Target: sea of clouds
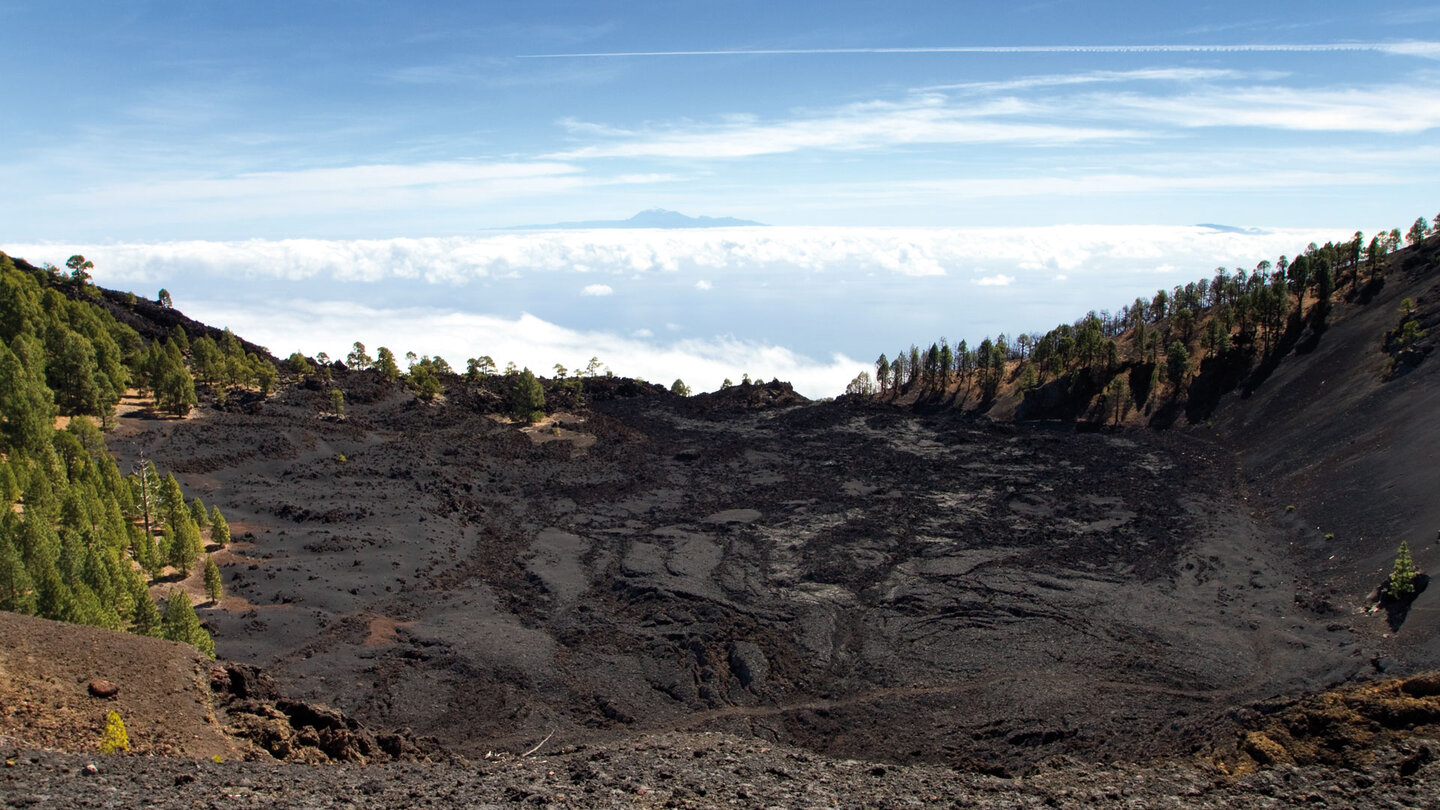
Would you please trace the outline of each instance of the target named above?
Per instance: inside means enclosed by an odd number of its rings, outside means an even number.
[[[497,231],[468,236],[371,240],[303,239],[94,244],[25,244],[0,247],[13,255],[60,265],[75,252],[94,261],[96,282],[151,297],[163,286],[187,315],[235,330],[281,356],[297,351],[343,356],[353,342],[445,357],[456,367],[481,354],[549,374],[556,362],[572,368],[598,356],[613,372],[667,383],[680,377],[701,391],[742,375],[790,380],[809,397],[835,395],[879,354],[948,336],[951,341],[1045,329],[1094,309],[1117,308],[1138,296],[1210,275],[1218,267],[1243,268],[1353,233],[1334,228],[1263,230],[1190,226],[1074,226],[1022,228],[915,228],[759,227],[700,229]]]

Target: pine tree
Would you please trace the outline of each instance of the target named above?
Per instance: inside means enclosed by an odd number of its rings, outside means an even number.
[[[136,563],[152,577],[158,576],[163,564],[163,559],[153,533],[141,530],[133,535],[131,541],[131,548],[133,557]]]
[[[53,396],[44,379],[43,363],[32,340],[22,333],[11,342],[19,351],[12,351],[11,347],[0,344],[0,449],[34,451],[49,443],[53,428],[55,410]]]
[[[5,459],[0,459],[0,506],[13,506],[19,499],[21,490],[18,483],[15,479],[10,464]]]
[[[394,382],[399,379],[400,373],[394,354],[389,348],[382,346],[377,349],[377,356],[373,366],[387,382]]]
[[[543,388],[527,366],[515,379],[511,394],[512,413],[515,419],[532,425],[544,418],[545,397]]]
[[[160,477],[152,461],[143,458],[143,454],[140,461],[135,467],[130,477],[133,503],[137,511],[136,516],[142,520],[142,526],[146,535],[150,536],[153,545],[153,532],[159,523],[160,507]]]
[[[211,508],[210,518],[211,534],[210,536],[212,541],[222,548],[228,545],[231,540],[228,524],[217,506]]]
[[[173,526],[189,515],[189,507],[185,501],[182,489],[173,474],[166,474],[160,481],[159,492],[161,513],[166,523]]]
[[[1399,547],[1392,571],[1386,589],[1387,595],[1395,601],[1411,599],[1415,594],[1415,586],[1414,582],[1417,572],[1415,568],[1407,542],[1403,541]]]
[[[161,616],[147,587],[142,583],[131,593],[134,601],[131,617],[131,632],[140,635],[154,637],[162,637],[163,627]]]
[[[205,590],[208,597],[212,602],[218,602],[223,594],[223,587],[221,575],[218,567],[211,556],[207,554],[204,575]]]
[[[1183,343],[1177,340],[1171,343],[1167,350],[1167,376],[1172,385],[1178,390],[1188,370],[1189,364],[1189,354]]]
[[[32,578],[36,583],[36,608],[35,615],[60,621],[73,621],[76,613],[74,595],[70,588],[61,578],[60,574],[53,565],[46,565],[37,573],[32,571]]]
[[[193,379],[189,371],[185,366],[178,347],[172,342],[156,355],[157,359],[151,369],[152,378],[151,383],[156,408],[180,417],[186,416],[197,402]]]
[[[363,343],[357,341],[353,344],[352,351],[347,355],[346,362],[346,366],[352,370],[363,370],[370,367],[372,360],[366,352],[366,348]]]
[[[57,333],[58,337],[51,347],[51,358],[46,370],[49,386],[53,391],[61,413],[69,415],[80,414],[100,414],[102,405],[102,385],[96,379],[101,376],[95,360],[93,346],[81,335],[63,326]],[[108,389],[110,385],[105,381],[103,388]]]
[[[109,629],[120,629],[121,624],[119,616],[115,612],[112,605],[105,603],[98,594],[83,582],[78,582],[72,587],[73,601],[73,613],[66,620],[71,622]]]
[[[203,544],[198,527],[186,514],[175,525],[168,561],[173,566],[184,576],[188,576],[191,565],[203,550]]]
[[[186,331],[182,325],[176,324],[171,330],[168,335],[168,339],[171,343],[175,344],[182,354],[191,354],[191,345]]]
[[[278,377],[278,370],[270,361],[254,354],[250,354],[251,377],[259,388],[259,392],[262,397],[269,397],[273,390]]]
[[[409,383],[411,388],[420,399],[427,402],[432,401],[444,391],[432,363],[427,359],[415,365],[411,370]]]
[[[161,566],[172,563],[175,552],[176,541],[174,529],[167,525],[163,529],[157,541],[157,557]]]
[[[190,513],[192,518],[198,527],[203,530],[208,527],[210,522],[208,510],[202,500],[197,496],[190,501]]]
[[[36,610],[36,596],[33,584],[19,553],[10,541],[8,527],[0,527],[0,609],[25,614],[33,614]]]
[[[179,589],[172,589],[167,597],[167,603],[162,625],[162,637],[168,640],[191,644],[211,658],[215,656],[213,639],[201,624],[187,595]]]

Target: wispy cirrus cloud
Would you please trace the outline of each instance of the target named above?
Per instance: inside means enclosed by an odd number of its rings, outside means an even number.
[[[389,69],[380,75],[384,80],[403,85],[471,85],[497,89],[533,87],[564,84],[586,86],[600,85],[613,81],[624,73],[619,66],[576,65],[563,67],[557,64],[537,71],[534,64],[517,63],[513,58],[487,58],[470,58],[411,65]]]
[[[1174,67],[1125,70],[1103,70],[1058,74],[1024,76],[1006,80],[968,82],[933,85],[917,89],[922,92],[949,91],[988,93],[1093,84],[1144,82],[1168,82],[1187,83],[1210,81],[1263,78],[1268,79],[1282,78],[1285,74],[1277,71],[1246,71],[1216,68],[1185,68]]]
[[[575,166],[557,162],[512,162],[490,163],[435,162],[416,164],[384,164],[313,168],[285,171],[251,172],[219,177],[192,177],[87,189],[83,195],[91,200],[144,202],[157,199],[180,203],[188,201],[220,199],[244,199],[318,193],[345,195],[400,192],[409,189],[440,189],[462,187],[500,191],[513,181],[533,182],[547,178],[561,178],[578,174],[581,170]]]
[[[563,118],[561,126],[590,143],[544,156],[555,161],[581,161],[598,158],[735,159],[787,154],[806,150],[855,151],[946,145],[1035,145],[1061,147],[1160,139],[1198,128],[1252,128],[1295,131],[1362,132],[1414,134],[1440,126],[1440,96],[1412,84],[1303,88],[1275,84],[1217,85],[1218,80],[1282,78],[1282,72],[1247,74],[1227,69],[1161,68],[1027,77],[1008,81],[937,85],[912,91],[898,99],[854,103],[827,111],[799,111],[787,118],[764,120],[752,115],[731,115],[708,123],[682,122],[642,130]],[[1185,92],[1096,91],[1080,94],[1026,95],[1030,91],[1077,85],[1163,80],[1187,84]]]
[[[532,59],[673,57],[711,57],[777,55],[781,56],[893,54],[1064,54],[1185,53],[1282,53],[1373,52],[1440,58],[1440,42],[1421,40],[1389,42],[1269,43],[1191,44],[976,46],[808,48],[738,49],[594,52],[524,54],[517,58]]]
[[[582,146],[545,156],[558,161],[621,157],[732,159],[789,153],[810,149],[849,151],[913,145],[958,144],[1063,144],[1134,137],[1138,132],[1126,126],[1082,126],[1026,120],[1039,110],[1017,99],[1000,99],[981,105],[955,105],[940,93],[915,93],[899,101],[875,101],[851,105],[826,113],[797,116],[789,120],[762,122],[745,115],[707,125],[679,125],[646,131],[628,131],[616,140]],[[591,134],[600,135],[607,129],[602,125],[585,126]]]
[[[1132,93],[1086,96],[1075,100],[1074,107],[1102,117],[1123,117],[1181,127],[1242,127],[1287,130],[1395,133],[1418,133],[1440,126],[1440,96],[1425,87],[1393,86],[1302,88],[1265,86],[1203,91],[1184,95],[1162,96]]]
[[[1366,170],[1297,170],[1230,172],[1211,174],[1170,173],[1157,170],[1152,173],[1079,173],[1067,176],[1038,174],[1029,176],[1011,175],[987,178],[949,178],[889,183],[884,188],[868,187],[858,193],[880,196],[887,194],[903,197],[916,194],[931,196],[961,196],[987,199],[1068,196],[1098,197],[1188,190],[1201,191],[1241,191],[1261,189],[1322,188],[1371,185],[1399,178]]]

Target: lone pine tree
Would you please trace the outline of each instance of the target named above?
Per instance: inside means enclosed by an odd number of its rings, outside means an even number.
[[[223,586],[220,572],[212,557],[207,554],[204,572],[204,580],[206,595],[213,602],[218,602],[223,595]]]
[[[1415,568],[1407,542],[1403,541],[1399,547],[1392,571],[1389,578],[1386,588],[1387,595],[1395,601],[1411,599],[1415,594],[1415,580],[1417,572]]]
[[[515,419],[533,425],[544,418],[545,397],[543,387],[527,366],[515,379],[511,394],[512,413]]]

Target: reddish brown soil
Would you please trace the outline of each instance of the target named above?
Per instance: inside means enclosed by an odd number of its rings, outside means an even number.
[[[208,681],[212,662],[188,645],[0,612],[0,723],[0,735],[19,745],[97,752],[108,711],[118,712],[124,722],[133,752],[147,754],[171,754],[196,758],[218,756],[233,760],[245,750],[217,724]],[[92,680],[107,680],[120,688],[111,698],[93,697],[88,687]]]

